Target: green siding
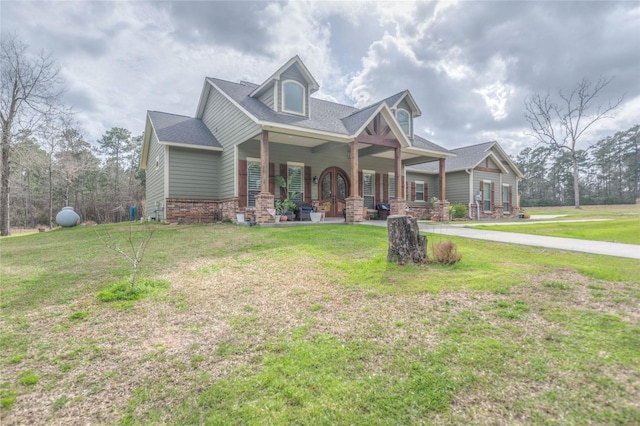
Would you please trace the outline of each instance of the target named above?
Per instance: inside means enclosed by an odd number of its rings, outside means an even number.
[[[410,191],[411,183],[417,181],[422,181],[427,185],[425,199],[427,203],[431,201],[430,200],[433,196],[439,197],[439,180],[437,175],[417,173],[413,171],[407,171],[406,178],[407,186],[407,190]],[[421,201],[415,202],[410,200],[411,194],[407,192],[407,199],[410,205],[423,205],[426,203]]]
[[[259,100],[268,107],[273,110],[275,110],[274,99],[274,87],[273,85],[267,89],[262,95],[258,97],[258,101]]]
[[[447,173],[446,178],[446,200],[453,204],[458,203],[469,204],[469,175],[463,171],[458,172]],[[423,181],[429,185],[428,190],[428,200],[435,196],[440,198],[440,180],[439,175],[431,174],[423,174],[415,172],[407,172],[407,179],[409,182],[416,181]]]
[[[410,108],[409,104],[406,100],[406,98],[405,98],[398,104],[398,108],[401,108],[407,110],[407,111],[412,112],[411,108]]]
[[[470,177],[468,173],[462,171],[460,172],[448,173],[446,176],[446,199],[452,204],[458,203],[469,204],[469,185]]]
[[[170,160],[169,169],[169,198],[210,199],[214,199],[218,198],[219,188],[219,179],[218,174],[221,154],[217,152],[181,148],[177,147],[169,147],[170,152],[169,156]]]
[[[484,171],[475,170],[473,171],[474,179],[473,187],[475,195],[480,189],[480,181],[490,181],[494,183],[494,201],[496,205],[500,205],[502,201],[501,202],[500,180],[500,174],[492,172],[488,172]]]
[[[206,103],[202,119],[224,148],[220,159],[219,178],[220,185],[218,194],[220,198],[228,198],[236,195],[234,186],[236,169],[234,154],[234,146],[239,144],[255,136],[261,132],[261,128],[214,88],[212,88]]]
[[[146,210],[145,215],[150,216],[154,214],[156,203],[160,204],[164,204],[164,173],[165,153],[164,146],[159,144],[155,132],[152,132],[150,142],[146,173]],[[158,159],[158,166],[156,169],[156,159]]]

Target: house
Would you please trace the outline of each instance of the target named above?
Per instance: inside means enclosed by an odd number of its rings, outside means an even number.
[[[468,206],[470,218],[494,218],[517,217],[519,213],[518,192],[518,183],[523,176],[517,167],[497,142],[493,141],[451,150],[457,155],[446,160],[445,171],[446,188],[444,192],[446,198],[451,204],[462,203]],[[439,168],[433,162],[406,167],[406,176],[408,184],[407,203],[414,216],[423,217],[428,215],[430,208],[429,197],[437,196],[438,192],[429,188],[438,188],[441,183]]]
[[[433,168],[441,183],[441,199],[445,193],[445,164],[455,157],[454,153],[425,139],[414,133],[414,120],[422,114],[408,89],[363,108],[357,108],[311,97],[320,87],[299,57],[294,56],[262,83],[240,82],[236,83],[214,78],[205,79],[194,118],[164,112],[148,111],[140,166],[146,170],[146,216],[167,221],[203,222],[235,217],[240,212],[260,223],[273,222],[270,212],[275,200],[288,197],[309,205],[325,208],[325,216],[345,217],[348,223],[362,222],[364,213],[382,202],[390,203],[392,214],[404,214],[407,207],[405,188],[410,187],[413,204],[417,198],[418,184],[409,186],[405,183],[407,168],[425,164],[433,165],[427,171],[418,169],[415,174],[433,182]],[[288,182],[287,188],[276,185],[275,176],[283,176]],[[427,199],[426,189],[422,198]]]

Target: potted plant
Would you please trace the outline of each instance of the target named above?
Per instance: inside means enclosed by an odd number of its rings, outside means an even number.
[[[288,198],[282,200],[277,200],[275,204],[276,210],[276,214],[280,216],[280,221],[287,221],[288,218],[287,215],[288,212],[293,212],[296,207],[295,203]]]

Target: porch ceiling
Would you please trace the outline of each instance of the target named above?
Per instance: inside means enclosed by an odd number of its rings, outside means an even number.
[[[318,153],[344,147],[345,153],[349,146],[349,142],[342,142],[328,141],[325,139],[314,138],[270,131],[269,138],[270,142],[309,148],[312,153]],[[394,160],[394,150],[391,148],[372,145],[365,143],[358,143],[358,149],[361,157],[370,156]],[[412,151],[410,147],[401,149],[401,158],[405,165],[412,164],[412,165],[429,162],[436,160],[440,157],[426,153]],[[259,141],[261,137],[257,136],[253,140]]]

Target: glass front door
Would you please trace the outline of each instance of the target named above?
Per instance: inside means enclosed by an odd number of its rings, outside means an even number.
[[[342,169],[335,167],[327,169],[321,174],[318,191],[319,196],[320,208],[326,206],[329,208],[325,210],[325,215],[329,217],[335,217],[342,216],[343,209],[346,207],[346,199],[349,195],[349,191],[350,183],[347,175]]]

